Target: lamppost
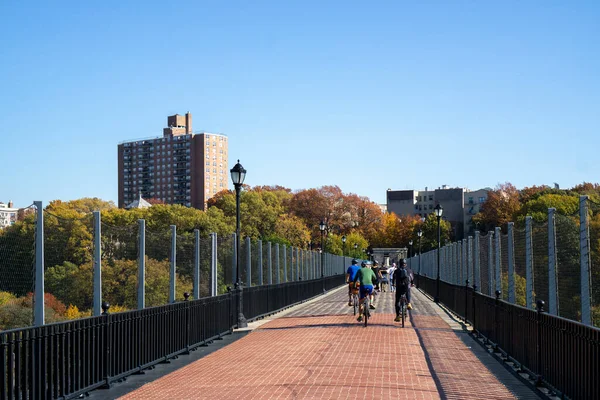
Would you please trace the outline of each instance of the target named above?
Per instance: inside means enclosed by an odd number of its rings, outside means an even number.
[[[441,242],[441,234],[440,221],[442,216],[443,210],[442,206],[438,203],[434,209],[437,218],[438,236],[438,241],[437,264],[437,270],[436,291],[436,295],[434,300],[437,304],[439,302],[440,280],[440,264]]]
[[[354,245],[354,249],[355,251],[353,257],[355,258],[358,256],[356,256],[358,245],[356,242]]]
[[[324,235],[326,227],[324,220],[321,220],[319,227],[321,234],[321,275],[322,287],[323,293],[325,293],[324,270],[324,260],[325,256],[324,247]]]
[[[238,160],[237,164],[230,170],[231,177],[236,191],[236,280],[235,285],[238,290],[238,320],[237,324],[238,328],[243,328],[247,327],[247,322],[243,313],[243,302],[242,287],[240,273],[240,240],[241,242],[240,233],[240,195],[241,187],[245,179],[246,171]]]
[[[412,272],[412,262],[411,258],[412,254],[412,250],[413,240],[410,240],[409,243],[409,253],[408,251],[409,267]]]
[[[419,277],[421,273],[421,238],[423,233],[421,229],[420,227],[417,233],[418,239],[419,253],[419,265],[418,263],[419,270],[417,276],[417,290],[419,287]]]
[[[345,257],[345,249],[346,241],[347,239],[345,235],[341,238],[343,245],[343,257]]]

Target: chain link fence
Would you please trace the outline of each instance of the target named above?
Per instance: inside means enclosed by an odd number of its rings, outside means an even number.
[[[555,215],[556,247],[556,255],[558,298],[558,315],[572,320],[581,321],[581,286],[579,236],[580,223],[579,218],[579,210],[575,213],[567,216],[558,214]]]
[[[13,225],[0,230],[0,331],[8,329],[30,326],[33,320],[32,295],[35,289],[34,281],[35,269],[35,221],[37,216],[35,208],[31,206],[24,209],[21,214],[26,219],[26,223]]]
[[[480,272],[481,286],[481,293],[489,295],[492,295],[493,291],[493,285],[490,285],[490,282],[493,278],[493,261],[494,263],[493,254],[490,258],[490,252],[492,248],[490,245],[490,237],[494,235],[489,232],[484,235],[481,235],[479,241]]]
[[[590,257],[591,263],[590,268],[591,274],[590,278],[591,282],[591,297],[592,319],[595,326],[600,327],[600,203],[598,203],[588,199],[587,203],[589,216],[589,229]]]
[[[540,222],[532,221],[532,241],[533,273],[532,275],[534,292],[533,297],[534,305],[537,300],[544,300],[548,305],[548,289],[549,285],[548,276],[548,222],[538,223]]]
[[[522,306],[526,306],[526,297],[527,299],[526,289],[526,229],[515,227],[513,231],[514,247],[515,282],[516,304]]]

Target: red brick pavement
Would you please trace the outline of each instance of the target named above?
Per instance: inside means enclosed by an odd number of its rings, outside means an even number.
[[[368,399],[408,399],[471,398],[502,399],[515,398],[486,368],[438,315],[413,315],[413,327],[409,322],[404,330],[394,323],[389,304],[374,313],[367,328],[356,322],[351,310],[342,315],[326,315],[322,312],[311,315],[282,317],[269,322],[232,344],[128,394],[123,399]],[[339,291],[324,298],[343,301],[343,293]],[[413,295],[415,305],[424,305],[426,298]],[[324,307],[325,300],[312,307]],[[329,301],[335,304],[339,311],[339,302]]]

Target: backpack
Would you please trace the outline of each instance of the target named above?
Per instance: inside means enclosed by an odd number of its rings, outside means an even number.
[[[408,273],[406,269],[398,268],[394,273],[395,277],[394,275],[395,280],[401,284],[406,284],[408,281]]]

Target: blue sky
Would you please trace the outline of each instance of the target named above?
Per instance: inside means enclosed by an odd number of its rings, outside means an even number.
[[[431,189],[445,184],[476,189],[509,181],[518,187],[557,183],[566,188],[585,181],[598,182],[600,135],[600,2],[528,1],[423,1],[355,2],[351,1],[155,2],[150,1],[56,2],[0,2],[0,201],[13,200],[17,206],[28,206],[33,200],[72,199],[91,196],[117,201],[117,144],[122,140],[161,135],[168,115],[190,111],[194,118],[194,130],[226,133],[230,139],[230,167],[238,157],[248,172],[246,183],[253,185],[280,185],[295,189],[333,185],[384,204],[386,189]]]

